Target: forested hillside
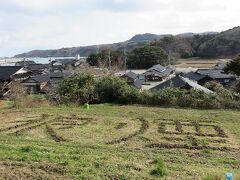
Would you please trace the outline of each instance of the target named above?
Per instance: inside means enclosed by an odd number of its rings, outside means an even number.
[[[231,57],[236,56],[240,51],[240,27],[235,27],[235,28],[219,33],[212,32],[202,33],[201,34],[187,33],[176,35],[170,35],[168,34],[164,35],[146,34],[136,35],[129,40],[123,42],[111,44],[80,47],[66,48],[59,49],[53,50],[36,50],[14,56],[17,57],[44,57],[53,56],[57,57],[62,56],[74,56],[78,54],[82,56],[88,56],[93,53],[95,53],[99,50],[109,49],[112,50],[124,50],[129,51],[137,47],[146,46],[144,45],[149,44],[154,45],[162,48],[167,52],[170,50],[175,57],[180,57],[184,58],[193,57],[210,58]]]

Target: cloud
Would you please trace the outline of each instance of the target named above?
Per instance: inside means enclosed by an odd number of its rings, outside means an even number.
[[[14,54],[35,49],[47,49],[104,43],[111,43],[126,40],[136,34],[149,32],[150,33],[162,34],[171,33],[176,34],[186,32],[220,31],[239,25],[240,7],[239,1],[235,0],[203,0],[199,1],[191,0],[118,0],[7,0],[0,0],[0,56],[13,56]]]

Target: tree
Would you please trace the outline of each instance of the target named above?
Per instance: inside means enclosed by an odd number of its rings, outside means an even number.
[[[108,54],[107,50],[103,50],[98,53],[92,54],[87,58],[87,63],[92,66],[102,66],[100,65],[106,66],[107,64],[108,58]]]
[[[228,63],[227,64],[225,68],[224,69],[225,72],[230,73],[237,74],[235,75],[240,76],[240,55],[237,56],[237,57]]]
[[[60,95],[62,100],[65,101],[69,102],[78,103],[83,104],[81,103],[91,102],[93,99],[94,95],[95,81],[93,76],[92,75],[84,74],[76,74],[76,75],[66,78],[59,84],[59,95]]]
[[[90,66],[98,66],[108,67],[109,63],[109,51],[110,53],[111,61],[111,65],[114,66],[123,67],[124,65],[124,52],[119,50],[113,51],[107,50],[103,50],[98,53],[92,54],[87,58],[87,61]]]
[[[98,97],[99,102],[103,103],[110,102],[116,102],[125,104],[129,104],[136,103],[138,99],[139,91],[139,90],[132,86],[128,85],[126,81],[118,77],[107,76],[98,80],[95,87],[95,93]]]
[[[98,54],[93,54],[89,55],[89,57],[87,59],[87,63],[91,66],[98,66],[99,62],[99,59]]]
[[[154,65],[158,64],[165,65],[168,63],[168,59],[167,55],[164,50],[158,47],[149,45],[148,46],[140,47],[136,48],[129,53],[127,65],[128,65],[128,68],[139,69],[144,69],[152,67]]]

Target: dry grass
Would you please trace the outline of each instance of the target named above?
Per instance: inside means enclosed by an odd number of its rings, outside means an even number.
[[[212,68],[219,63],[223,62],[223,60],[217,59],[179,59],[176,63],[176,67],[179,68],[186,68],[190,67],[195,68]]]
[[[2,168],[4,173],[0,174],[0,179],[7,177],[14,178],[11,175],[9,166],[1,166],[1,162],[5,162],[9,161],[10,164],[20,164],[19,167],[13,167],[14,177],[20,177],[27,179],[26,174],[33,179],[39,176],[44,179],[46,178],[51,179],[53,175],[60,178],[90,179],[94,178],[105,179],[151,179],[158,178],[149,173],[156,168],[153,162],[160,155],[164,161],[169,171],[167,179],[200,179],[208,174],[219,174],[223,177],[225,172],[232,171],[236,176],[240,175],[238,171],[240,167],[240,158],[239,149],[240,139],[239,122],[240,112],[234,111],[212,110],[208,111],[176,109],[122,106],[95,105],[97,106],[91,106],[90,110],[84,110],[78,107],[46,107],[16,110],[8,110],[0,111],[0,161],[0,168]],[[39,170],[39,164],[44,166],[47,164],[56,168],[58,172],[47,171]]]

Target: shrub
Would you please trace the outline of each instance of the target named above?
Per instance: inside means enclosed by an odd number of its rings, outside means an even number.
[[[77,74],[73,76],[72,77],[66,78],[59,84],[59,88],[58,91],[62,102],[71,102],[83,104],[84,103],[93,101],[94,95],[95,81],[93,76],[88,74]]]
[[[98,80],[97,84],[96,82],[95,93],[98,98],[99,102],[104,103],[109,102],[128,103],[136,103],[138,100],[138,91],[137,89],[133,87],[128,85],[126,81],[116,77],[107,76],[109,77],[104,77]]]
[[[157,168],[151,171],[151,175],[162,177],[166,176],[167,174],[167,169],[163,160],[159,158],[155,160],[156,167]]]
[[[133,104],[139,104],[159,106],[172,106],[185,107],[205,109],[220,108],[240,108],[240,93],[232,92],[226,89],[221,85],[217,83],[213,82],[205,85],[212,88],[216,92],[211,94],[206,94],[203,92],[193,89],[189,90],[174,88],[169,88],[161,90],[155,91],[140,91],[132,86],[128,85],[126,81],[117,77],[107,76],[96,80],[93,76],[85,74],[79,74],[72,77],[66,79],[60,84],[59,89],[59,95],[62,102],[69,103],[84,103],[89,102],[110,103]]]

